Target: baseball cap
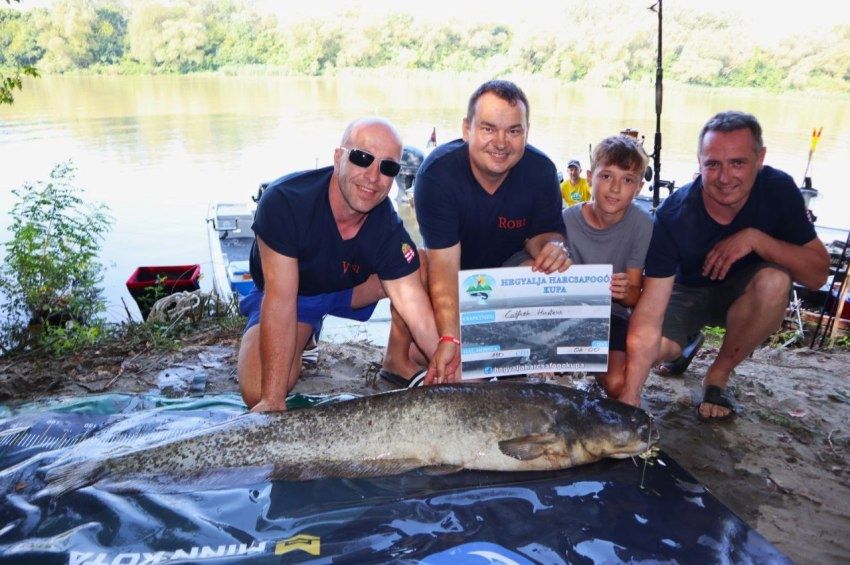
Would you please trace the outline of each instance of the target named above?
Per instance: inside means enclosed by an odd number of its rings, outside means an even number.
[[[567,167],[569,168],[574,166],[578,168],[579,169],[581,169],[581,166],[579,161],[575,159],[569,161]]]

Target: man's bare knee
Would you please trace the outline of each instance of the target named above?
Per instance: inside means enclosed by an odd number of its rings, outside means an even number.
[[[238,355],[237,370],[240,392],[247,406],[251,408],[259,401],[261,393],[261,366],[259,350],[259,325],[255,325],[243,334]]]
[[[747,292],[752,294],[755,300],[761,302],[778,302],[784,305],[788,301],[791,288],[792,281],[789,273],[784,270],[776,268],[767,267],[759,270],[752,278],[747,286]]]

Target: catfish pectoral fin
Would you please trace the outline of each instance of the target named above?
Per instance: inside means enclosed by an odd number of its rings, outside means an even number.
[[[463,470],[463,467],[459,465],[451,465],[446,464],[442,465],[434,465],[423,467],[419,470],[428,475],[435,476],[441,476],[455,473]]]
[[[529,435],[500,441],[498,445],[503,454],[521,461],[525,461],[532,460],[544,455],[547,451],[558,444],[562,444],[564,441],[555,434],[531,434]]]
[[[287,480],[300,481],[331,477],[340,477],[349,478],[392,475],[406,472],[423,466],[424,462],[419,459],[380,459],[368,460],[354,461],[317,461],[309,462],[277,463],[268,477],[273,480]]]

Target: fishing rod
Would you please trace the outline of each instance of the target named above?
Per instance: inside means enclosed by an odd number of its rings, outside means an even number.
[[[658,23],[657,46],[656,81],[655,98],[656,122],[656,130],[654,136],[654,146],[652,158],[654,175],[653,182],[653,195],[652,204],[653,210],[658,208],[660,201],[661,173],[661,122],[663,87],[662,44],[662,16],[663,0],[657,0],[656,3],[649,7],[650,11],[657,12]]]
[[[819,347],[823,347],[828,334],[833,340],[843,312],[847,293],[848,277],[848,249],[850,249],[850,230],[844,243],[832,276],[832,280],[827,286],[827,294],[821,307],[819,318],[810,343],[810,348],[813,349],[820,336]],[[838,286],[838,292],[833,301],[833,292]]]
[[[816,148],[822,134],[823,128],[822,126],[819,128],[813,128],[808,157],[806,168],[803,177],[805,179],[807,179],[810,166],[813,154]]]
[[[820,310],[818,320],[810,344],[810,348],[814,348],[820,337],[818,346],[823,347],[828,334],[832,340],[842,316],[848,281],[847,272],[848,249],[850,249],[850,231],[847,238],[843,245],[842,249],[832,275],[832,280],[827,286],[826,296]],[[815,219],[809,208],[809,201],[818,191],[812,187],[812,180],[808,175],[813,155],[822,135],[823,127],[813,128],[808,155],[807,163],[803,178],[803,185],[800,190],[803,194],[808,214],[814,224]],[[838,294],[833,302],[833,292],[838,286]]]

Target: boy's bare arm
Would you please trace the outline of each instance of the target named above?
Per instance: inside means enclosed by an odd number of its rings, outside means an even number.
[[[625,273],[614,273],[611,286],[612,294],[612,298],[620,304],[626,307],[631,307],[635,306],[640,298],[643,281],[642,269],[634,268],[628,268]]]

